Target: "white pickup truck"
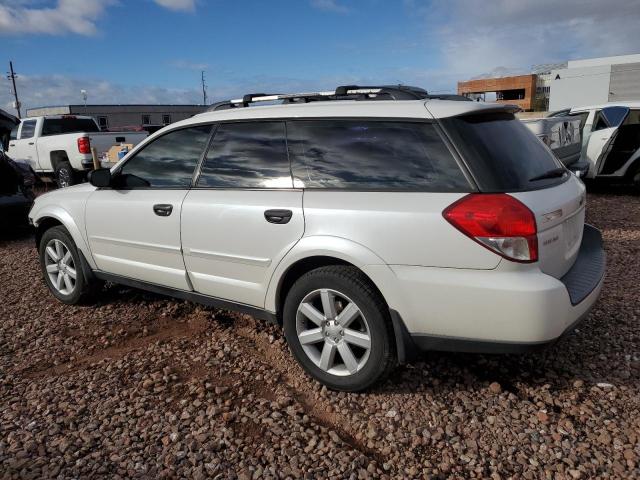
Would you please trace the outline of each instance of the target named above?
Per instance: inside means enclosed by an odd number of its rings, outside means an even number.
[[[136,145],[148,135],[147,131],[123,132],[101,132],[95,120],[90,116],[59,115],[24,118],[16,128],[11,132],[8,153],[13,159],[26,161],[40,175],[53,174],[59,187],[72,185],[84,179],[87,171],[93,169],[93,162],[91,148],[95,147],[99,157],[111,147],[122,143]]]

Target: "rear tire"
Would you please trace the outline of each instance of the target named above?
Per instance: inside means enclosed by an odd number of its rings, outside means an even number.
[[[39,257],[44,280],[52,294],[61,302],[67,304],[77,304],[87,302],[100,284],[97,280],[86,278],[83,261],[70,234],[63,226],[55,226],[46,231],[42,236],[39,247]]]
[[[59,188],[63,188],[74,185],[76,182],[76,178],[75,173],[71,165],[68,161],[63,161],[58,164],[56,168],[55,173],[56,182]]]
[[[640,194],[640,162],[635,168],[635,170],[631,173],[630,177],[631,183],[637,193]]]
[[[339,265],[316,268],[300,277],[291,288],[286,297],[283,312],[284,333],[292,354],[308,374],[331,389],[346,391],[361,391],[384,379],[396,365],[396,355],[393,331],[387,305],[366,276],[355,267]]]

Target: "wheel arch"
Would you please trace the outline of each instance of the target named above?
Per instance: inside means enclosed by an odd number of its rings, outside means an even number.
[[[47,206],[42,209],[37,211],[33,217],[33,221],[36,233],[35,238],[36,244],[36,248],[39,248],[41,238],[45,231],[55,226],[61,225],[69,232],[77,248],[92,269],[96,268],[93,258],[83,235],[70,213],[58,206]]]
[[[57,170],[59,164],[65,161],[69,162],[69,156],[65,150],[54,150],[50,152],[50,160],[53,172]]]

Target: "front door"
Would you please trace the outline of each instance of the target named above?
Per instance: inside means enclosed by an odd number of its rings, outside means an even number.
[[[86,230],[93,257],[99,270],[109,273],[164,286],[185,290],[190,289],[182,256],[180,236],[180,224],[182,204],[190,188],[195,168],[203,153],[209,139],[211,128],[210,124],[174,130],[151,141],[126,161],[118,171],[113,173],[112,188],[97,189],[89,198],[86,209]]]
[[[304,234],[304,221],[302,206],[302,190],[293,189],[286,149],[284,123],[279,121],[264,121],[221,124],[216,131],[196,184],[185,199],[182,212],[182,244],[185,264],[194,288],[199,293],[263,308],[267,288],[272,273],[279,262]]]
[[[604,108],[595,114],[594,123],[589,138],[586,156],[590,165],[589,172],[589,177],[595,177],[600,173],[610,149],[617,134],[619,127],[630,113],[628,107],[613,106]]]

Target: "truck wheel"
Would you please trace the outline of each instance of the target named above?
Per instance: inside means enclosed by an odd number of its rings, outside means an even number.
[[[287,295],[283,311],[284,332],[289,346],[295,358],[309,374],[329,388],[345,391],[360,391],[368,388],[385,377],[397,365],[393,332],[386,304],[369,280],[356,267],[335,265],[315,269],[300,277],[291,288]]]
[[[75,174],[73,169],[71,165],[68,161],[64,161],[59,163],[55,171],[55,176],[57,184],[59,188],[64,188],[75,184]]]
[[[60,301],[67,304],[77,304],[86,302],[100,286],[100,282],[85,277],[82,260],[73,240],[67,230],[62,226],[56,226],[47,230],[42,236],[39,247],[40,264],[45,282],[53,295]]]
[[[634,188],[637,193],[640,193],[640,164],[638,164],[634,171],[631,175],[631,181]]]

